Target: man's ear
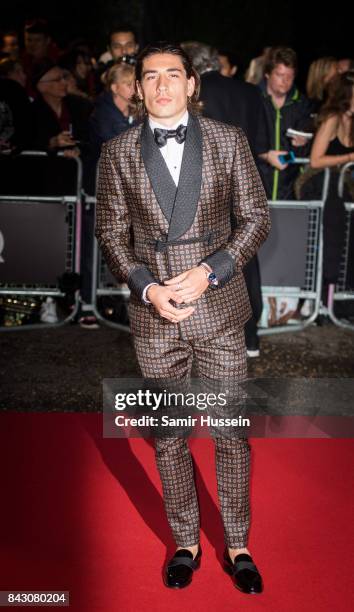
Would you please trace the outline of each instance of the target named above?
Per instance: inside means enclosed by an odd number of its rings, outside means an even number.
[[[188,80],[187,87],[187,93],[188,97],[191,97],[193,94],[195,90],[195,79],[192,75]]]
[[[139,100],[143,100],[143,94],[140,83],[139,81],[136,81],[136,87],[138,95],[138,97],[141,99]]]

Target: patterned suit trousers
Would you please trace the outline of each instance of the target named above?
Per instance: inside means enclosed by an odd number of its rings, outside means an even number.
[[[222,336],[202,341],[158,338],[134,337],[134,341],[137,357],[143,376],[152,379],[172,379],[178,381],[189,380],[191,372],[193,357],[198,378],[202,380],[231,380],[242,381],[247,377],[246,349],[243,328],[239,327],[230,330]],[[154,439],[156,461],[161,480],[166,514],[177,546],[190,546],[199,542],[200,520],[199,509],[194,477],[192,456],[185,437],[158,437]],[[232,548],[247,547],[250,518],[249,495],[250,447],[246,437],[216,435],[211,431],[215,446],[215,454],[217,487],[226,545]]]

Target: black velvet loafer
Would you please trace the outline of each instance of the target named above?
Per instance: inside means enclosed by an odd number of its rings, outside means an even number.
[[[164,582],[167,587],[178,589],[186,587],[191,583],[194,571],[200,567],[200,560],[202,552],[199,545],[198,551],[195,558],[193,560],[193,555],[191,551],[187,549],[182,549],[178,550],[169,562],[168,562],[164,576]]]
[[[224,555],[224,569],[228,574],[232,576],[233,582],[236,588],[245,593],[250,594],[257,594],[263,592],[263,583],[262,578],[250,555],[244,553],[238,554],[233,563],[230,557],[227,548],[225,548]]]

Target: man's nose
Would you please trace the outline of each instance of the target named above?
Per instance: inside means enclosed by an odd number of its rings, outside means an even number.
[[[163,75],[160,75],[158,79],[157,85],[157,89],[160,91],[161,90],[166,90],[168,87],[168,82],[167,78]]]

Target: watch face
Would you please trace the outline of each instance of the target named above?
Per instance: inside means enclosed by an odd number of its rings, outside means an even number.
[[[208,281],[211,287],[217,287],[218,283],[218,281],[215,273],[210,273],[208,277]]]

